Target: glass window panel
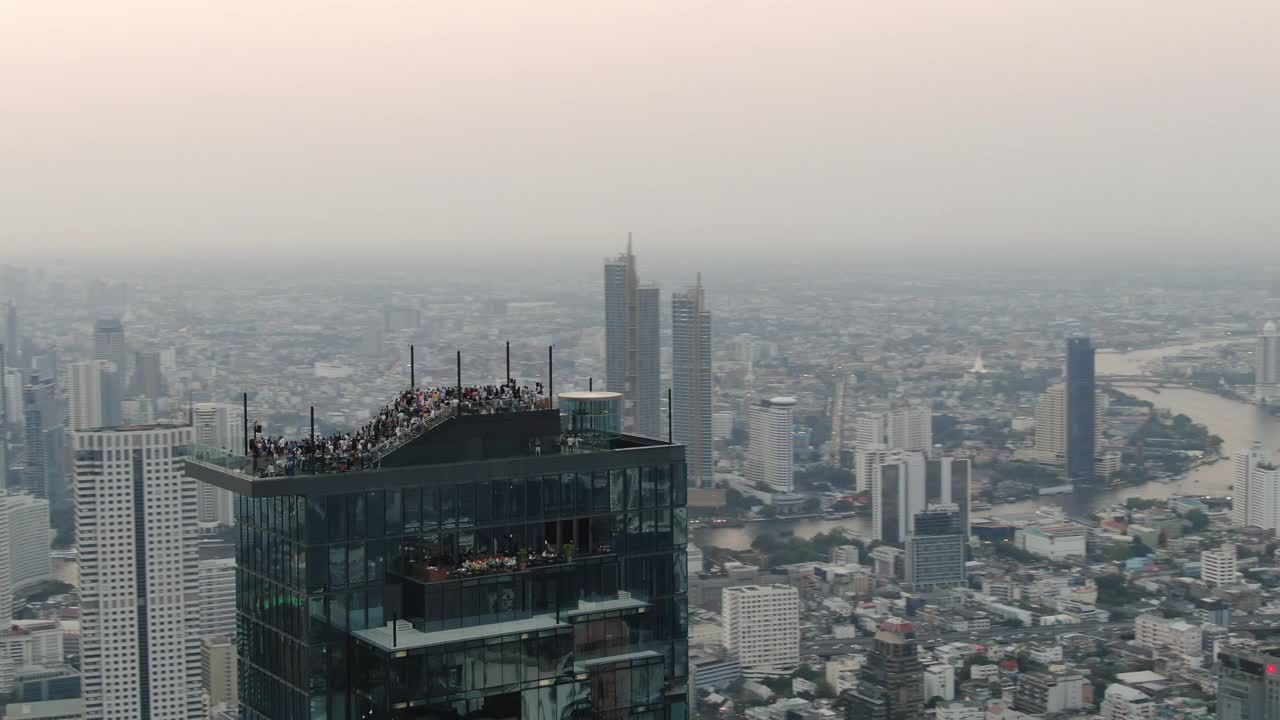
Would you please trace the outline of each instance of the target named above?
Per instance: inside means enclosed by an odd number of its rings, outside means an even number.
[[[661,466],[654,472],[655,480],[655,505],[659,507],[669,506],[671,503],[671,483],[670,474],[665,466]]]
[[[642,495],[641,501],[644,508],[648,508],[653,507],[655,500],[655,476],[658,472],[655,468],[649,467],[645,467],[641,473]]]
[[[498,641],[491,641],[485,647],[485,667],[486,687],[491,688],[500,686],[503,681],[502,654],[502,644]]]
[[[338,495],[327,497],[328,532],[327,541],[342,541],[346,539],[346,519],[345,496]],[[262,507],[259,501],[258,508]]]
[[[385,518],[383,504],[383,491],[373,491],[366,494],[366,505],[367,531],[365,537],[376,538],[384,535],[384,524]]]
[[[351,516],[348,525],[348,529],[351,539],[366,538],[366,497],[363,493],[347,497],[347,504]]]
[[[561,475],[561,489],[560,506],[562,515],[574,513],[576,507],[575,500],[577,482],[576,477],[573,473],[566,473]]]
[[[598,471],[593,474],[593,498],[591,511],[598,513],[607,512],[609,508],[609,498],[610,488],[608,471]]]
[[[593,481],[590,473],[579,473],[576,491],[576,510],[577,514],[582,515],[589,514],[591,510],[593,491]]]
[[[509,499],[510,511],[510,520],[517,522],[523,520],[525,513],[525,484],[523,480],[518,478],[510,481]]]
[[[520,682],[521,676],[521,644],[518,639],[513,641],[508,641],[503,644],[503,684],[508,685]]]
[[[347,582],[346,563],[346,545],[333,545],[329,547],[329,586],[332,588],[338,588],[345,587]]]
[[[446,485],[440,489],[440,496],[441,518],[442,525],[447,528],[456,527],[458,518],[457,491],[456,486],[452,485]]]
[[[496,522],[505,522],[508,517],[508,498],[510,490],[509,481],[503,480],[498,480],[493,483],[493,520]]]
[[[640,479],[640,470],[637,468],[627,468],[625,471],[626,477],[627,505],[627,509],[634,510],[640,507],[641,486]]]
[[[403,498],[401,490],[386,490],[385,499],[385,510],[384,514],[385,530],[387,534],[400,534],[403,529]]]
[[[549,516],[554,516],[559,513],[561,488],[560,481],[558,476],[545,476],[543,480],[544,500],[544,512]]]
[[[418,489],[405,489],[403,493],[403,511],[405,532],[411,534],[415,534],[421,531],[421,521],[420,494]]]
[[[492,487],[490,482],[486,481],[482,481],[475,484],[475,507],[476,521],[480,523],[489,522],[492,518]]]
[[[609,511],[618,512],[624,509],[625,499],[625,472],[622,470],[609,470],[610,486],[610,494]]]
[[[532,520],[540,519],[542,516],[542,501],[543,497],[542,482],[541,478],[536,477],[527,479],[527,504],[526,508],[527,512],[527,517]]]
[[[687,465],[684,463],[677,463],[672,466],[673,504],[683,506],[687,505]]]
[[[476,522],[475,511],[475,491],[473,485],[468,483],[457,485],[458,497],[458,521],[460,526],[465,527],[473,526]]]
[[[682,545],[688,543],[688,534],[687,511],[685,507],[678,507],[673,509],[673,517],[672,521],[673,529],[673,539],[675,544]]]

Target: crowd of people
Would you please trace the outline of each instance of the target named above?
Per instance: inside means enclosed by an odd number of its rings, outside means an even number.
[[[547,407],[542,382],[531,387],[509,380],[500,385],[411,389],[404,391],[378,413],[375,418],[354,431],[323,436],[308,436],[301,439],[255,435],[249,445],[255,473],[260,476],[323,472],[337,472],[372,467],[389,452],[449,417],[470,414],[487,414],[532,410]]]

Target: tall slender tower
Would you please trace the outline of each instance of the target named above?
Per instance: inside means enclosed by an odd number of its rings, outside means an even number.
[[[83,717],[96,720],[191,720],[206,717],[201,694],[201,652],[198,634],[198,582],[196,482],[184,473],[193,438],[192,428],[154,425],[72,433],[75,456],[75,515],[81,556]]]
[[[1092,482],[1095,476],[1096,438],[1097,433],[1095,363],[1094,349],[1088,337],[1077,337],[1068,339],[1065,375],[1066,422],[1066,475],[1069,480],[1087,483]]]
[[[687,446],[688,471],[690,484],[697,487],[710,487],[713,475],[712,433],[711,422],[712,380],[711,345],[711,314],[706,307],[700,272],[695,287],[684,292],[674,294],[672,300],[672,332],[673,440]]]
[[[56,399],[54,382],[32,375],[23,390],[24,402],[26,460],[23,480],[26,490],[37,497],[50,499],[51,512],[63,509],[66,498],[65,487],[64,437],[65,431],[61,412]]]
[[[1280,403],[1280,331],[1274,321],[1268,321],[1263,327],[1255,354],[1256,367],[1255,394],[1256,401],[1261,405],[1270,405]]]
[[[636,269],[636,260],[629,235],[626,252],[605,262],[606,389],[624,394],[624,429],[643,435],[656,436],[660,433],[659,412],[659,290],[653,286],[640,286]]]

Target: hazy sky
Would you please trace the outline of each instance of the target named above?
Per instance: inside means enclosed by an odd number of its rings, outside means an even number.
[[[601,256],[619,249],[630,229],[647,257],[710,256],[736,247],[755,255],[1010,252],[1132,251],[1171,246],[1186,252],[1253,249],[1280,258],[1280,1],[1262,0],[759,1],[351,0],[6,0],[0,14],[0,256],[110,254],[275,256],[303,249],[366,257],[411,248],[426,259],[462,252]]]

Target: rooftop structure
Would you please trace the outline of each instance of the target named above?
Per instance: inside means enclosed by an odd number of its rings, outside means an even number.
[[[206,455],[187,463],[190,475],[236,493],[236,523],[247,540],[238,546],[240,629],[240,706],[249,718],[303,717],[456,718],[473,714],[496,717],[566,717],[572,714],[668,713],[687,700],[685,655],[687,586],[684,447],[620,433],[606,445],[585,445],[571,450],[563,443],[561,414],[536,399],[509,407],[487,403],[427,419],[372,463],[351,467],[314,465],[315,472],[274,475],[255,473]],[[296,657],[269,648],[297,648]]]

